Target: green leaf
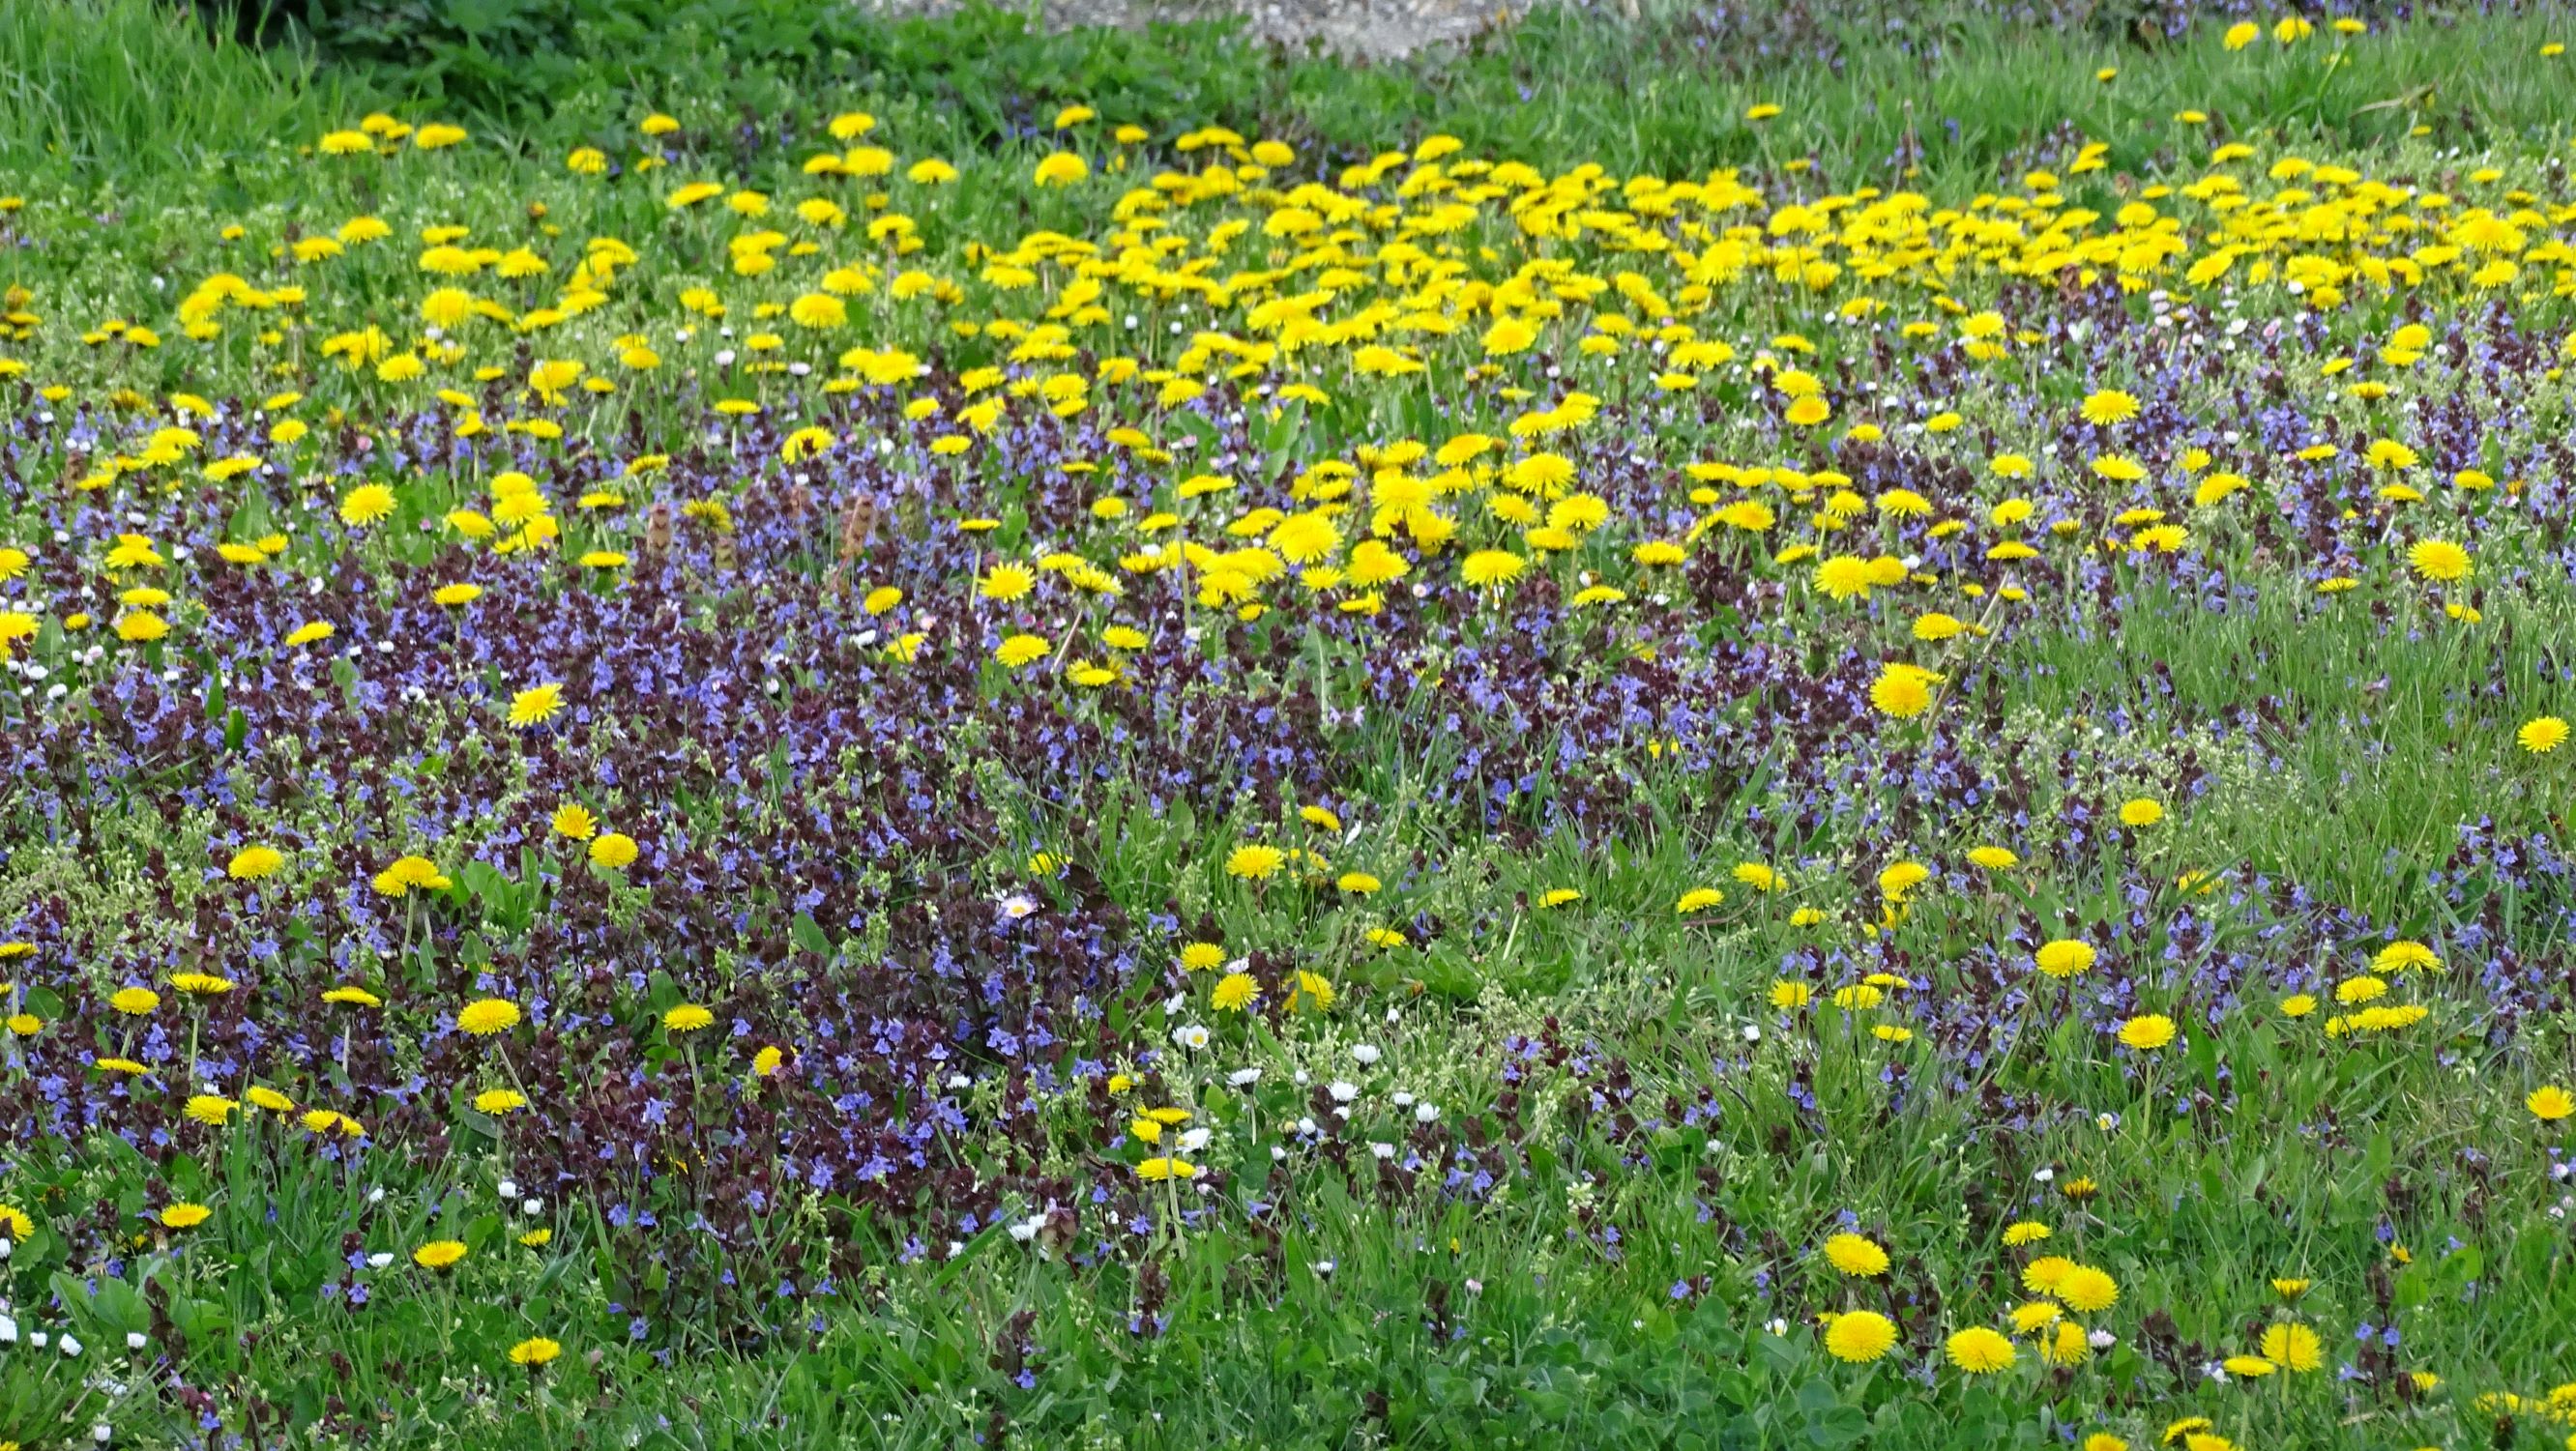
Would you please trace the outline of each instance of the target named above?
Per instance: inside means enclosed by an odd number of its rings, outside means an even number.
[[[794,918],[791,929],[792,940],[802,949],[828,960],[833,956],[834,950],[830,938],[816,921],[807,913],[799,912]]]
[[[1870,1426],[1866,1416],[1858,1407],[1836,1406],[1830,1410],[1810,1416],[1807,1423],[1807,1438],[1812,1445],[1831,1448],[1852,1445],[1865,1436]]]
[[[1793,1338],[1764,1333],[1754,1338],[1758,1354],[1757,1365],[1766,1365],[1776,1374],[1784,1376],[1795,1373],[1806,1361],[1805,1349]]]
[[[2485,1255],[2476,1245],[2465,1245],[2445,1256],[2438,1264],[2436,1278],[2445,1290],[2455,1290],[2483,1277],[2485,1266]]]
[[[1415,960],[1416,976],[1426,990],[1456,999],[1472,999],[1481,988],[1482,975],[1477,966],[1446,939],[1432,942]]]
[[[227,1310],[217,1302],[175,1295],[170,1301],[169,1316],[172,1324],[191,1344],[192,1350],[202,1350],[225,1340],[231,1323]]]

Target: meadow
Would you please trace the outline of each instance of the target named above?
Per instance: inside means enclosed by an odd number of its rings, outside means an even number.
[[[1054,35],[991,8],[903,21],[795,0],[370,2],[261,26],[128,0],[0,1],[0,1447],[2069,1447],[2087,1451],[2576,1447],[2576,1051],[2576,389],[2576,14],[2555,6],[1820,3],[1538,14],[1469,45],[1371,67],[1257,47],[1215,23]]]

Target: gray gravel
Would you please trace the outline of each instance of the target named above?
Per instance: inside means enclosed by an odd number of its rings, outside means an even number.
[[[1367,59],[1394,58],[1428,46],[1465,40],[1485,27],[1518,18],[1530,5],[1509,0],[1038,0],[1033,8],[1044,25],[1057,29],[1086,25],[1140,26],[1150,22],[1243,16],[1253,36],[1301,48],[1311,43],[1335,54]],[[933,13],[953,7],[953,0],[859,0],[886,13]]]

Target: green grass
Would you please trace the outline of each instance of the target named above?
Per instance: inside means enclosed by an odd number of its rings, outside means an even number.
[[[61,173],[92,180],[160,176],[176,196],[202,180],[201,168],[219,160],[263,152],[280,138],[308,135],[343,112],[349,92],[339,76],[319,74],[309,60],[288,49],[252,50],[206,32],[185,11],[153,0],[7,0],[0,4],[0,163],[14,179]]]
[[[2354,41],[2330,75],[2305,75],[2221,48],[2216,24],[2204,23],[2182,42],[2145,50],[2091,36],[1948,15],[1936,7],[1908,19],[1907,49],[1869,42],[1853,25],[1827,25],[1838,66],[1820,75],[1798,49],[1765,61],[1693,50],[1688,27],[1668,20],[1631,33],[1565,12],[1543,11],[1490,50],[1349,76],[1302,69],[1290,80],[1292,124],[1343,149],[1367,150],[1376,138],[1448,129],[1480,154],[1597,159],[1613,172],[1689,173],[1716,143],[1781,161],[1807,157],[1843,185],[1904,179],[1950,188],[1991,181],[1999,165],[2061,165],[2056,136],[2106,141],[2115,170],[2133,171],[2162,153],[2188,164],[2193,150],[2234,134],[2270,134],[2335,148],[2386,142],[2421,124],[2451,136],[2561,136],[2576,112],[2561,65],[2538,54],[2564,27],[2545,12],[2458,28],[2426,23],[2396,39]],[[1744,111],[1761,102],[1785,107],[1771,123],[1747,123]],[[2209,114],[2208,130],[2176,125],[2185,109]],[[2092,79],[2105,66],[2119,72],[2108,84]]]
[[[2270,65],[2268,35],[2241,54],[2222,49],[2214,22],[2148,47],[2119,32],[2029,26],[1935,8],[1910,16],[1900,45],[1873,36],[1878,10],[1833,5],[1727,28],[1662,10],[1630,24],[1551,7],[1488,39],[1372,66],[1267,49],[1214,22],[1047,36],[1017,13],[979,4],[942,19],[878,22],[802,0],[697,0],[674,6],[592,0],[488,6],[447,3],[326,7],[317,32],[264,52],[197,40],[187,19],[145,0],[13,0],[0,14],[0,156],[19,169],[122,173],[258,153],[270,138],[310,138],[372,105],[443,115],[522,143],[539,166],[575,143],[619,137],[649,109],[720,128],[748,114],[814,131],[832,111],[865,106],[914,144],[967,156],[1043,133],[1058,108],[1078,103],[1156,130],[1212,123],[1285,140],[1342,162],[1445,130],[1480,154],[1516,156],[1546,168],[1596,161],[1614,173],[1689,174],[1714,151],[1774,164],[1806,159],[1842,183],[1974,185],[2004,166],[2062,166],[2065,137],[2100,139],[2120,172],[2243,134],[2338,149],[2389,142],[2423,126],[2434,138],[2547,141],[2576,123],[2566,60],[2539,53],[2567,27],[2548,9],[2469,21],[2435,15],[2394,36],[2310,36],[2302,52],[2338,55],[2332,68]],[[1768,124],[1744,119],[1757,102],[1786,107]],[[2178,125],[2183,110],[2206,112],[2206,126]]]
[[[2268,589],[2254,608],[2217,616],[2172,590],[2150,585],[2130,601],[2116,629],[2023,634],[1996,654],[2007,709],[2110,726],[2116,712],[2120,734],[2190,733],[2197,722],[2223,722],[2220,736],[2192,740],[2220,782],[2207,812],[2195,815],[2184,854],[2205,867],[2233,863],[2324,892],[2333,903],[2421,934],[2458,926],[2425,879],[2452,855],[2455,823],[2485,819],[2506,835],[2551,831],[2576,799],[2555,776],[2532,777],[2495,702],[2546,696],[2566,678],[2557,636],[2566,602],[2550,587],[2496,608],[2535,622],[2501,637],[2408,638],[2360,608]]]

